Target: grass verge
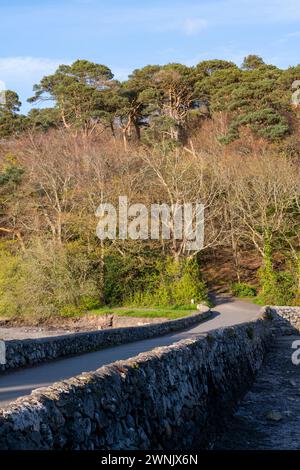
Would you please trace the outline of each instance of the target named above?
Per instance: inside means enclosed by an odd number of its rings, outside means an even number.
[[[152,308],[114,307],[110,308],[106,307],[97,308],[89,311],[89,314],[100,315],[110,314],[114,314],[120,316],[136,317],[151,318],[162,318],[175,319],[187,316],[196,311],[195,306],[181,306],[177,307],[156,307]]]

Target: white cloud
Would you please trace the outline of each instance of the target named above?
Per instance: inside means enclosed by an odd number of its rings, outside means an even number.
[[[294,39],[300,37],[300,31],[295,31],[286,34],[276,42],[279,44],[284,44],[288,42],[290,42]]]
[[[183,26],[183,30],[185,34],[191,36],[191,35],[195,35],[203,31],[207,26],[207,21],[201,18],[188,18],[184,21]]]
[[[60,63],[65,63],[61,60],[56,60],[44,58],[26,57],[9,57],[1,58],[0,56],[0,79],[6,82],[8,86],[10,82],[16,83],[19,82],[25,82],[35,80],[39,80],[43,76],[54,72]]]
[[[34,84],[39,83],[42,77],[49,74],[54,73],[58,66],[63,63],[70,63],[70,61],[64,60],[44,58],[40,57],[21,56],[19,57],[0,57],[0,81],[4,82],[5,86],[5,89],[10,89],[16,91],[19,95],[23,104],[23,112],[27,111],[30,107],[25,100],[33,94],[32,90]]]
[[[198,2],[191,2],[188,0],[185,2],[173,2],[172,6],[164,4],[157,6],[153,6],[147,5],[147,2],[139,2],[143,5],[134,8],[130,8],[123,6],[118,7],[117,9],[110,6],[106,9],[101,8],[101,19],[99,20],[96,7],[92,16],[96,21],[101,22],[101,27],[105,29],[105,27],[109,28],[119,25],[128,26],[132,25],[144,31],[179,31],[191,35],[196,34],[207,27],[207,20],[210,27],[240,25],[254,25],[287,23],[299,21],[300,17],[299,0],[254,0],[202,0]]]
[[[300,31],[294,31],[296,32],[292,32],[286,35],[290,38],[299,37],[300,37]]]

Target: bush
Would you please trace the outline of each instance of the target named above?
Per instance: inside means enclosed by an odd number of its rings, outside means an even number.
[[[75,306],[75,305],[70,304],[61,308],[59,314],[60,312],[60,316],[67,318],[79,317],[83,313],[81,308]]]
[[[257,293],[256,288],[246,283],[237,283],[239,282],[231,284],[231,288],[232,294],[237,297],[255,297]]]
[[[69,243],[63,247],[49,242],[43,245],[39,241],[29,248],[23,256],[17,256],[1,251],[0,281],[0,292],[1,296],[0,307],[1,314],[18,315],[44,318],[54,315],[74,315],[84,310],[88,307],[93,307],[99,303],[98,280],[98,261],[95,255],[88,252],[86,248],[76,243]]]
[[[273,271],[272,275],[265,276],[265,272],[264,269],[260,269],[259,272],[262,287],[258,295],[258,303],[265,305],[293,305],[296,303],[297,285],[296,279],[293,273],[287,271],[277,272]]]
[[[21,297],[16,296],[16,289],[20,282],[22,258],[21,257],[10,252],[9,245],[2,243],[0,249],[0,316],[11,317],[17,314],[21,307]]]
[[[105,256],[104,260],[105,272],[104,276],[105,280],[104,285],[104,298],[105,304],[113,306],[117,305],[121,305],[127,302],[128,298],[131,298],[133,292],[142,292],[152,283],[155,276],[156,270],[155,256],[151,253],[141,253],[141,256],[124,256],[114,253],[110,253]]]
[[[143,291],[138,291],[133,294],[128,302],[135,306],[170,306],[191,304],[191,298],[197,303],[207,300],[207,289],[205,284],[201,279],[199,268],[198,264],[196,260],[184,260],[178,263],[172,259],[168,258],[165,263],[161,262],[157,263],[157,271],[149,278],[148,287]]]

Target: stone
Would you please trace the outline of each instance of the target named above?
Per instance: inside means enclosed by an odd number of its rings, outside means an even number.
[[[90,332],[68,334],[55,337],[19,340],[11,340],[5,341],[6,353],[6,364],[0,364],[0,373],[12,369],[32,366],[39,363],[53,360],[62,357],[97,350],[114,345],[127,343],[163,335],[175,331],[183,330],[208,318],[211,313],[209,308],[202,305],[200,311],[185,317],[174,320],[164,321],[157,323],[131,327],[97,330]]]
[[[268,412],[266,416],[267,419],[273,421],[277,422],[278,421],[282,420],[283,418],[282,414],[280,412],[273,410],[269,412]]]
[[[138,450],[202,449],[210,445],[252,383],[262,363],[271,338],[269,320],[258,320],[254,322],[211,332],[209,341],[201,335],[174,344],[141,354],[135,358],[102,367],[96,371],[65,380],[19,400],[0,412],[0,447],[9,450],[25,449],[66,450]],[[82,348],[89,337],[93,343],[93,334],[82,335]],[[248,330],[250,326],[254,337],[249,338]],[[144,326],[144,332],[149,330]]]

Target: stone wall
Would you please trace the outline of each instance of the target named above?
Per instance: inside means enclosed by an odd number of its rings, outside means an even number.
[[[105,366],[92,373],[87,373],[43,389],[36,390],[29,396],[19,399],[4,410],[0,411],[0,449],[95,449],[189,450],[209,448],[230,414],[248,389],[261,365],[269,342],[270,329],[268,320],[258,320],[251,323],[214,331],[206,336],[199,336],[142,354],[132,359]]]
[[[300,332],[300,307],[278,306],[266,306],[263,310],[263,314],[268,318],[272,320],[272,329],[281,334],[294,334]]]
[[[5,341],[6,351],[6,365],[0,365],[0,372],[4,372],[10,369],[32,366],[39,363],[53,360],[65,356],[75,355],[97,350],[111,346],[145,339],[163,335],[176,331],[185,329],[206,319],[210,316],[210,312],[207,307],[203,307],[203,311],[192,315],[175,320],[135,327],[117,328],[98,331],[71,334],[37,339],[11,340]]]

